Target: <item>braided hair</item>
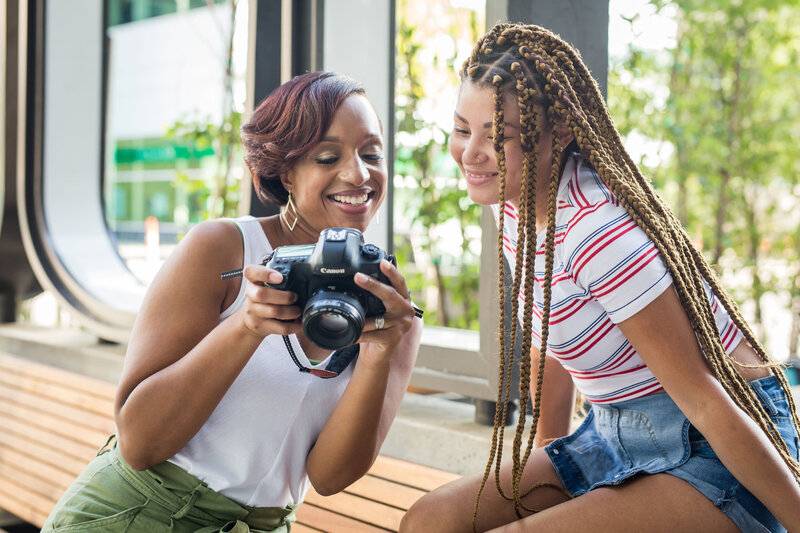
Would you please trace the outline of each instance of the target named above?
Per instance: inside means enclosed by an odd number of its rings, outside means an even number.
[[[479,40],[460,72],[462,80],[494,90],[493,139],[500,184],[499,199],[500,206],[498,247],[500,310],[498,404],[503,407],[496,411],[490,455],[475,503],[473,522],[475,528],[479,501],[494,464],[496,487],[501,496],[513,502],[516,513],[538,511],[524,506],[520,500],[532,491],[547,484],[537,484],[522,491],[520,484],[525,465],[531,453],[540,412],[539,406],[549,327],[555,234],[556,197],[564,152],[558,141],[558,125],[566,125],[581,152],[636,223],[656,245],[672,277],[675,289],[693,327],[700,346],[713,372],[731,398],[760,426],[796,477],[800,480],[800,464],[790,454],[776,427],[724,349],[703,281],[705,279],[747,341],[761,358],[763,366],[772,368],[787,395],[795,426],[800,434],[800,424],[786,380],[776,363],[772,362],[743,318],[737,306],[720,285],[713,271],[671,211],[663,202],[626,151],[597,86],[577,51],[550,31],[532,25],[498,24]],[[505,94],[515,94],[520,113],[520,138],[523,154],[517,243],[524,248],[516,257],[511,295],[519,294],[523,278],[522,344],[520,352],[520,414],[513,445],[511,495],[506,495],[500,485],[500,465],[505,421],[515,340],[507,347],[502,329],[506,319],[504,311],[503,237],[506,173],[503,133],[504,127],[503,104]],[[533,265],[536,247],[536,190],[537,147],[542,122],[552,127],[552,167],[549,175],[545,238],[545,266],[540,350],[535,363],[539,369],[534,391],[532,421],[524,451],[522,446],[531,382],[531,358],[534,275],[523,276],[523,265]],[[518,316],[518,298],[512,298],[512,317]],[[515,339],[517,320],[512,319],[510,339]],[[548,121],[537,120],[542,108]]]

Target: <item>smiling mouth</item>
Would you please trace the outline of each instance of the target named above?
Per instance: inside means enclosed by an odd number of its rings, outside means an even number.
[[[496,177],[499,175],[497,172],[474,172],[465,170],[464,173],[466,179],[481,180]]]
[[[360,206],[366,204],[374,194],[374,190],[369,192],[358,195],[343,195],[339,194],[335,195],[330,195],[329,198],[334,201],[340,203],[352,206]]]

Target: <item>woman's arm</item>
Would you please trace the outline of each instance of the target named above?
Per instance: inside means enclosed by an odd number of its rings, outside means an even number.
[[[674,289],[669,288],[640,312],[618,325],[667,392],[690,421],[705,437],[722,462],[738,480],[760,500],[789,531],[800,531],[800,487],[789,469],[757,424],[735,404],[712,373],[702,353],[691,325]]]
[[[242,240],[237,228],[229,222],[215,221],[201,224],[192,229],[170,256],[149,288],[133,329],[115,402],[115,413],[121,453],[132,467],[141,470],[168,459],[183,447],[203,425],[263,339],[269,333],[292,333],[301,329],[297,322],[278,322],[274,318],[293,319],[300,315],[299,307],[291,306],[295,294],[248,283],[246,303],[233,316],[219,324],[219,315],[227,294],[239,286],[238,282],[221,280],[220,273],[242,264]],[[253,281],[265,281],[269,273],[264,267],[248,266],[245,273]]]
[[[395,267],[385,261],[381,265],[382,272],[389,279],[391,287],[368,276],[356,275],[356,283],[381,299],[386,307],[384,329],[375,330],[373,321],[368,320],[360,339],[360,353],[351,380],[331,416],[323,428],[307,459],[307,471],[312,484],[319,494],[328,495],[341,491],[366,473],[376,458],[406,390],[417,355],[422,328],[422,320],[414,317],[414,310],[408,297],[405,281]]]

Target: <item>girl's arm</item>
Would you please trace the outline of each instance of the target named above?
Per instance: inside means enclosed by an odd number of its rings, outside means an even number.
[[[569,434],[570,426],[575,410],[575,387],[570,375],[554,357],[546,357],[543,375],[540,415],[534,440],[534,447],[536,448],[547,445],[550,441]],[[535,393],[537,374],[537,359],[539,353],[537,349],[532,348],[531,398]]]
[[[248,283],[246,303],[233,315],[220,324],[219,317],[224,302],[231,301],[240,283],[236,280],[221,281],[220,273],[242,264],[242,239],[236,227],[229,222],[215,221],[201,224],[192,229],[170,256],[150,286],[133,328],[115,401],[115,414],[121,453],[133,468],[142,470],[166,460],[180,450],[201,428],[265,336],[270,333],[288,334],[301,330],[298,322],[281,322],[274,319],[295,319],[301,311],[292,304],[295,294]],[[248,266],[244,274],[253,281],[265,281],[270,272],[262,267]]]
[[[740,482],[764,504],[789,531],[800,531],[800,487],[781,457],[756,423],[734,403],[714,376],[699,346],[693,329],[674,289],[669,288],[640,312],[618,325],[667,392],[690,421],[705,437],[721,461]]]
[[[373,319],[368,319],[360,340],[360,352],[351,380],[309,454],[307,461],[307,470],[312,485],[319,494],[328,495],[339,492],[367,473],[377,456],[406,390],[417,355],[422,328],[422,320],[414,317],[414,310],[408,297],[404,279],[393,265],[384,260],[380,268],[390,282],[391,287],[368,276],[356,275],[355,282],[382,300],[386,308],[384,328],[375,331]]]

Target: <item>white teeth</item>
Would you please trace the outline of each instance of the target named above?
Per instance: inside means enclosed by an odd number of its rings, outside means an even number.
[[[360,196],[355,196],[333,195],[332,199],[338,202],[356,206],[362,205],[367,202],[370,194],[364,194]]]

